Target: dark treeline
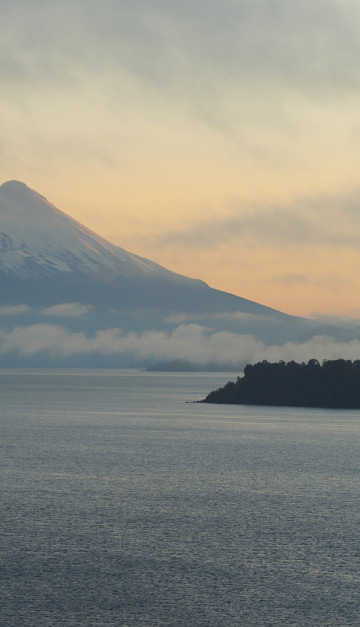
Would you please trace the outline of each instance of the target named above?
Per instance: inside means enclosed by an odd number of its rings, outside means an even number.
[[[262,405],[312,407],[327,408],[360,408],[360,360],[352,361],[343,359],[331,360],[325,360],[321,365],[315,358],[306,363],[284,362],[271,363],[263,361],[254,365],[247,365],[244,370],[244,376],[238,377],[236,382],[229,382],[223,387],[210,393],[202,402],[215,403]]]

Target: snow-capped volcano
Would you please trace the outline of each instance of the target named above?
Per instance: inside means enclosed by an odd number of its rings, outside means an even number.
[[[238,311],[289,318],[284,314],[245,299],[210,288],[206,283],[174,273],[147,259],[140,257],[112,244],[55,207],[44,197],[21,182],[9,181],[0,186],[0,303],[24,303],[36,306],[52,305],[57,303],[76,302],[98,307],[127,311],[140,309],[182,312],[193,311],[201,312]]]
[[[284,327],[298,323],[298,319],[249,300],[211,288],[206,283],[174,273],[147,259],[140,257],[112,244],[52,205],[47,199],[21,182],[9,181],[0,186],[0,305],[25,305],[34,308],[42,308],[67,303],[78,303],[91,309],[94,315],[101,318],[104,325],[109,324],[109,318],[104,318],[106,312],[126,312],[126,316],[139,319],[140,311],[144,325],[151,317],[153,325],[175,313],[217,316],[226,312],[246,314],[241,323],[245,331],[262,335],[262,327],[270,325],[268,332],[274,334],[274,319]],[[213,318],[210,326],[224,324]]]
[[[0,186],[0,272],[25,278],[40,275],[51,275],[58,273],[117,274],[127,278],[145,276],[156,278],[175,277],[185,279],[163,268],[154,262],[128,252],[110,243],[55,207],[45,198],[19,181],[10,181]]]
[[[186,358],[190,344],[193,362],[197,360],[196,338],[201,334],[213,337],[214,345],[205,361],[224,361],[223,346],[230,337],[231,351],[236,353],[236,338],[243,337],[245,348],[250,336],[268,344],[282,344],[290,340],[303,340],[321,332],[334,335],[334,330],[298,317],[291,316],[249,300],[211,288],[203,281],[188,278],[170,271],[153,262],[113,245],[55,207],[42,196],[19,181],[10,181],[0,186],[0,364],[59,364],[88,365],[87,354],[96,355],[97,364],[116,366],[133,364],[135,354],[138,363],[147,356],[162,355],[158,345],[167,344],[163,354],[180,360]],[[244,358],[243,350],[239,350],[239,363]],[[73,355],[79,355],[79,361],[71,361]],[[39,355],[39,361],[33,361],[32,355]],[[114,354],[113,361],[107,356]]]

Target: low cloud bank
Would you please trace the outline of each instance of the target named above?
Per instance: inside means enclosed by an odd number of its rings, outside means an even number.
[[[221,320],[233,322],[256,322],[254,321],[269,323],[273,322],[275,324],[279,323],[276,317],[271,318],[268,313],[265,315],[238,311],[236,312],[199,313],[191,312],[193,313],[177,313],[167,316],[163,321],[173,324],[182,324],[201,323],[205,324],[210,323],[213,321]]]
[[[55,305],[42,309],[40,312],[42,315],[58,317],[77,317],[82,316],[88,313],[90,309],[90,306],[77,303],[65,303],[61,304]]]
[[[28,306],[24,304],[19,304],[21,305],[6,305],[0,306],[0,316],[8,316],[21,315],[30,311],[31,311],[31,307]]]
[[[356,311],[357,317],[349,317],[351,316],[344,317],[340,317],[333,315],[319,313],[315,313],[311,315],[312,319],[323,324],[329,324],[344,328],[353,329],[360,328],[360,309],[357,313]]]
[[[11,316],[20,315],[28,313],[37,313],[44,316],[59,317],[79,317],[87,314],[91,308],[89,305],[84,305],[74,302],[76,303],[62,303],[44,308],[40,309],[36,309],[25,304],[13,305],[4,305],[0,306],[0,316]]]
[[[307,361],[313,358],[321,360],[338,358],[358,359],[360,355],[360,341],[338,342],[332,337],[321,335],[304,342],[289,342],[281,346],[267,346],[261,341],[250,335],[241,335],[225,331],[214,332],[197,324],[182,324],[171,332],[145,331],[141,333],[129,332],[125,333],[117,328],[97,331],[92,337],[88,337],[82,332],[72,332],[60,325],[44,324],[38,324],[26,327],[18,326],[10,330],[0,330],[0,356],[13,351],[20,356],[32,356],[42,352],[48,353],[52,358],[91,354],[105,355],[130,354],[138,360],[162,361],[179,359],[186,360],[198,365],[212,363],[237,366],[242,363],[252,363],[266,359],[270,361],[286,360]]]

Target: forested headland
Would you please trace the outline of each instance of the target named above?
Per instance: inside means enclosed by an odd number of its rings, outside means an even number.
[[[360,360],[353,361],[341,359],[333,360],[325,360],[321,365],[317,359],[312,359],[306,364],[293,361],[287,362],[281,361],[274,363],[263,361],[253,365],[248,364],[244,370],[244,375],[240,377],[234,382],[230,381],[223,387],[209,393],[207,397],[201,402],[212,403],[307,407],[330,408],[360,409]]]

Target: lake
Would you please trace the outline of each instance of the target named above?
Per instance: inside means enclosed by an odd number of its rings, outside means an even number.
[[[360,603],[360,411],[208,405],[185,402],[198,400],[236,375],[209,373],[149,373],[137,371],[4,371],[0,371],[1,481],[1,589],[0,622],[3,627],[77,626],[164,627],[358,626]]]

